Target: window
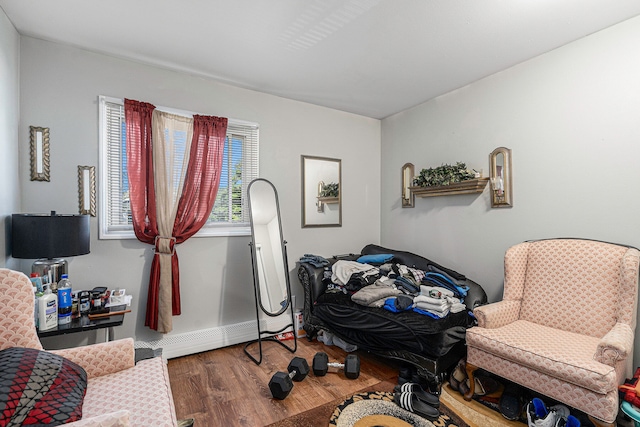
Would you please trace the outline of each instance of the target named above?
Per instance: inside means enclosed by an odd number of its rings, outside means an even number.
[[[224,149],[224,155],[219,188],[214,206],[206,224],[195,236],[219,236],[250,235],[247,187],[252,180],[258,177],[258,124],[229,119]],[[135,238],[132,225],[127,172],[126,145],[126,129],[123,100],[101,96],[99,100],[100,126],[100,194],[99,239],[116,239]],[[157,106],[158,109],[188,116],[190,113]]]

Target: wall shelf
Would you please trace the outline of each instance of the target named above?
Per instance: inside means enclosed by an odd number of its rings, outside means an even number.
[[[480,193],[483,191],[489,181],[489,178],[476,178],[478,179],[469,180],[444,186],[421,187],[417,186],[409,187],[412,195],[419,197],[429,197]]]
[[[339,203],[339,197],[317,197],[318,201],[324,203],[328,204],[332,204]]]

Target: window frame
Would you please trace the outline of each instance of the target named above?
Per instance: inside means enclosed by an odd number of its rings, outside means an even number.
[[[107,135],[106,116],[107,112],[106,103],[112,103],[124,105],[124,99],[100,95],[99,100],[99,164],[100,168],[98,185],[99,189],[99,208],[98,223],[100,240],[121,239],[136,239],[132,225],[120,226],[108,224],[109,213],[107,199],[109,195],[106,184],[109,180],[109,171],[107,165],[109,147]],[[192,237],[217,237],[250,236],[251,230],[248,213],[245,222],[237,223],[207,223]],[[255,164],[249,166],[255,174],[255,178],[259,177],[259,123],[229,118],[229,125],[246,128],[247,133],[255,132]],[[186,116],[191,116],[198,113],[166,107],[156,106],[158,110]],[[242,188],[244,206],[243,209],[248,209],[248,198],[246,192],[249,182],[243,183]]]

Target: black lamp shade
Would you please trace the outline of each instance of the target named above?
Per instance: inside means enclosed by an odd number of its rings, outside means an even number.
[[[82,255],[90,253],[90,224],[88,215],[59,215],[52,211],[51,215],[41,214],[12,214],[12,257],[25,259],[52,258]]]

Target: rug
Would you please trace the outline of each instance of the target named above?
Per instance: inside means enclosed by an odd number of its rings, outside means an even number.
[[[393,402],[393,393],[385,392],[365,392],[355,394],[347,399],[338,406],[330,418],[329,427],[336,427],[450,427],[464,427],[455,423],[450,416],[442,412],[439,419],[432,422],[401,408]]]

